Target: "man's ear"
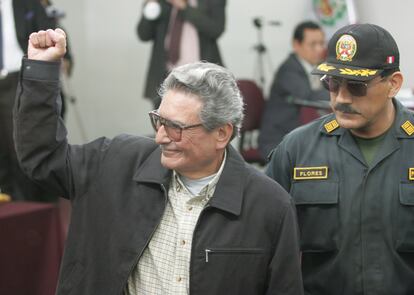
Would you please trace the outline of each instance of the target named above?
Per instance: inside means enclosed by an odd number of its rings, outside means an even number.
[[[230,123],[228,123],[224,125],[217,128],[216,133],[216,137],[217,143],[216,145],[217,149],[224,149],[227,145],[229,142],[232,136],[234,128],[232,124]]]
[[[400,71],[396,71],[398,72],[394,72],[390,77],[389,80],[388,80],[391,85],[391,87],[389,90],[388,97],[390,97],[391,98],[396,96],[400,89],[402,85],[403,81],[403,76],[401,72]]]
[[[297,41],[299,40],[294,39],[292,42],[292,46],[293,50],[297,55],[300,50],[301,46],[301,42]]]

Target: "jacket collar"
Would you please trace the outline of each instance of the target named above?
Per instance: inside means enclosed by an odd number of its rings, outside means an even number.
[[[414,118],[413,113],[403,106],[397,99],[393,98],[393,102],[396,112],[396,116],[392,128],[393,135],[397,138],[410,138],[414,139],[414,134],[409,135],[402,127],[403,124],[408,121],[414,125]],[[335,116],[333,112],[332,114],[328,115],[321,121],[322,123],[320,127],[320,131],[324,134],[330,136],[341,136],[348,130],[340,127],[339,127],[329,132],[325,126],[334,120],[335,120]]]
[[[244,186],[241,184],[245,183],[244,178],[246,178],[245,162],[234,148],[230,144],[227,148],[227,159],[223,171],[219,180],[212,198],[210,200],[209,205],[238,216],[241,212],[243,197]],[[172,176],[172,171],[163,167],[160,160],[161,158],[161,151],[158,146],[136,170],[133,176],[134,181],[142,183],[156,183],[162,185],[168,188],[170,180]]]

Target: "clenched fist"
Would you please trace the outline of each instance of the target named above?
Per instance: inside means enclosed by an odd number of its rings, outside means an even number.
[[[47,61],[58,61],[65,55],[66,51],[66,35],[63,30],[58,28],[54,30],[50,29],[46,31],[42,30],[36,33],[32,33],[29,38],[28,53],[28,59]]]

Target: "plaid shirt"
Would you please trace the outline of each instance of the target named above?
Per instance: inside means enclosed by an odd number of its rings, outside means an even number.
[[[212,180],[204,187],[197,196],[191,194],[174,171],[170,184],[170,188],[168,192],[168,200],[164,214],[148,245],[138,263],[129,278],[125,293],[127,295],[152,294],[169,295],[189,294],[189,269],[190,263],[193,232],[200,214],[213,194],[223,169],[226,158],[226,153],[224,159],[218,172]]]

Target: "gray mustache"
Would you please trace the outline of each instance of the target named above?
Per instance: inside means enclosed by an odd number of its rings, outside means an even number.
[[[338,111],[345,113],[354,114],[361,114],[349,105],[345,104],[341,104],[339,103],[334,106],[334,108],[337,112]]]

